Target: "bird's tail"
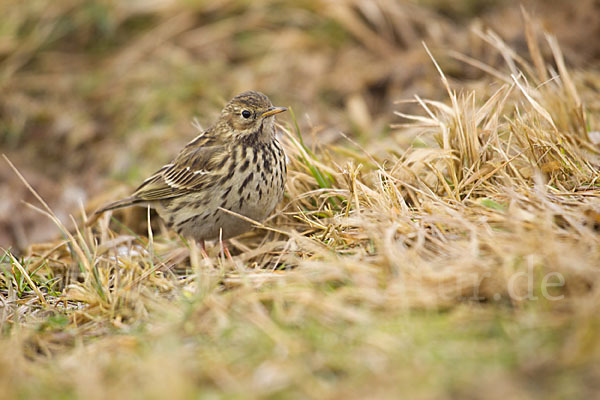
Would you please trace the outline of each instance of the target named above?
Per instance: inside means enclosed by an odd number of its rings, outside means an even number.
[[[92,225],[98,219],[100,215],[107,211],[113,210],[130,206],[138,204],[144,202],[134,196],[131,196],[126,198],[107,204],[103,206],[94,212],[93,216],[87,221],[86,226]]]
[[[103,213],[107,211],[113,210],[130,206],[143,202],[134,196],[131,196],[108,204],[107,204],[95,211],[94,214],[98,215]]]

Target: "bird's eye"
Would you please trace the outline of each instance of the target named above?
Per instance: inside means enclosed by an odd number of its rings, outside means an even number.
[[[251,112],[247,110],[243,110],[241,113],[242,116],[247,119],[251,117],[250,116],[253,114]]]

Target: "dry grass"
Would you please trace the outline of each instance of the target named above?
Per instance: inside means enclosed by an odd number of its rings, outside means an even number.
[[[8,220],[8,237],[16,246],[36,238],[28,224],[49,232],[40,220],[49,220],[62,237],[29,245],[24,253],[7,249],[0,258],[0,397],[13,398],[211,398],[215,397],[334,398],[584,398],[597,393],[600,374],[600,292],[596,283],[600,275],[599,74],[592,57],[573,67],[554,37],[524,10],[512,44],[484,24],[500,25],[511,12],[501,7],[479,19],[470,19],[493,1],[453,9],[449,2],[428,1],[423,4],[352,0],[337,2],[222,1],[209,6],[167,1],[143,3],[128,7],[110,2],[64,2],[3,3],[1,11],[10,17],[0,41],[1,145],[26,178],[3,186],[13,211],[29,181],[49,204],[29,193],[29,218]],[[126,210],[86,228],[65,217],[68,206],[81,222],[86,212],[73,212],[81,191],[96,193],[115,184],[99,178],[104,175],[136,183],[195,133],[186,124],[192,114],[209,122],[226,97],[250,86],[268,93],[280,105],[292,104],[295,113],[280,126],[290,163],[286,197],[273,218],[231,243],[233,259],[224,256],[219,242],[209,247],[209,258],[203,258],[194,243],[185,243],[144,210]],[[118,193],[102,192],[87,202],[87,211]],[[453,24],[460,19],[471,22],[471,30]],[[17,177],[9,167],[0,176]],[[592,14],[594,2],[581,2]]]

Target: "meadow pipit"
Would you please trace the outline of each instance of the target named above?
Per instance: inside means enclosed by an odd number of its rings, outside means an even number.
[[[274,107],[268,97],[256,91],[247,91],[233,98],[224,108],[217,122],[185,146],[173,161],[165,165],[143,182],[131,196],[98,209],[95,214],[132,205],[153,206],[169,227],[185,237],[191,237],[204,245],[204,241],[219,238],[227,239],[251,229],[251,223],[222,209],[229,210],[257,221],[261,221],[271,214],[283,195],[286,177],[286,158],[282,147],[276,137],[274,115],[286,111],[284,107]]]

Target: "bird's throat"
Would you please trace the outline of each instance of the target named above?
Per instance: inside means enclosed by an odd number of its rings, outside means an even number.
[[[252,131],[244,136],[242,139],[243,142],[248,145],[253,146],[264,143],[268,143],[272,141],[274,137],[274,129],[273,124],[266,120],[262,120],[261,123],[256,130]]]

